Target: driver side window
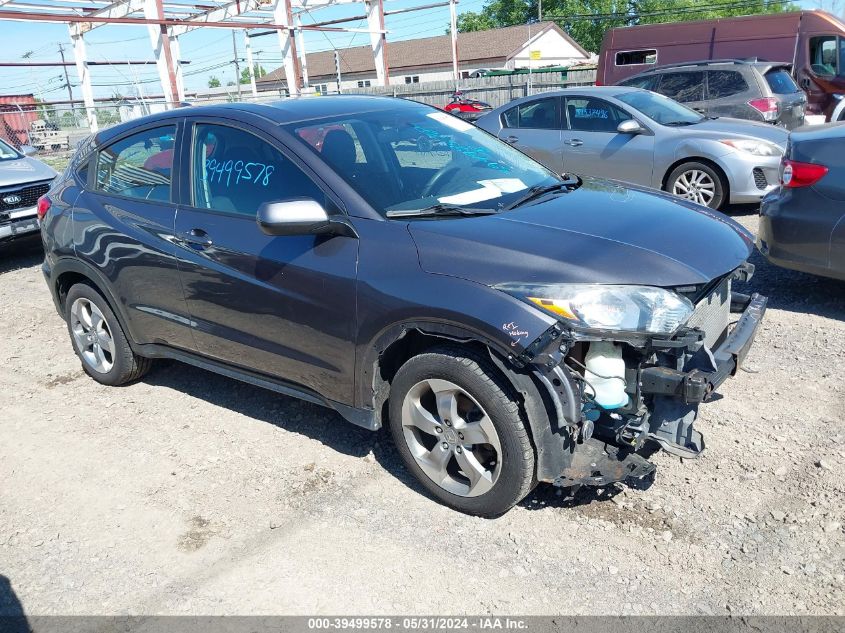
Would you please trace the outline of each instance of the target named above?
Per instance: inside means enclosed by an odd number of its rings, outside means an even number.
[[[325,195],[317,185],[279,150],[251,133],[236,128],[213,124],[197,124],[194,129],[191,173],[192,179],[192,203],[194,207],[250,217],[254,218],[261,203],[299,198],[310,198],[325,204]]]
[[[810,38],[810,62],[813,73],[820,76],[836,76],[839,72],[839,63],[837,45],[837,36],[822,36]]]

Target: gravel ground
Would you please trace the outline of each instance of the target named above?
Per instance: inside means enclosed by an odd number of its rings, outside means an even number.
[[[83,374],[41,277],[39,244],[30,241],[6,250],[0,259],[0,377],[5,401],[0,418],[0,570],[28,614],[325,614],[329,613],[710,614],[845,614],[845,432],[842,413],[845,396],[845,284],[771,267],[757,256],[758,273],[750,285],[771,297],[770,309],[744,371],[722,388],[723,399],[703,407],[699,424],[709,446],[701,460],[687,461],[658,453],[656,483],[646,491],[617,486],[601,490],[583,489],[571,500],[545,485],[500,520],[482,520],[453,512],[426,498],[400,465],[385,431],[373,434],[347,424],[329,411],[176,363],[160,363],[143,381],[123,388],[101,387]],[[758,221],[753,211],[739,209],[734,215],[753,231]],[[4,598],[0,576],[0,613]]]

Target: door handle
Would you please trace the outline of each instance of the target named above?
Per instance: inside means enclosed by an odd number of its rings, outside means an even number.
[[[564,140],[563,143],[569,145],[573,147],[577,147],[583,145],[583,141],[580,139],[571,139],[569,140]]]
[[[512,144],[514,144],[518,142],[518,137],[514,136],[509,136],[504,139],[507,143]]]
[[[801,79],[801,87],[806,89],[810,87],[810,82],[809,78],[805,78],[807,77]]]
[[[210,247],[213,243],[207,233],[203,229],[194,228],[187,232],[177,235],[177,240],[185,244],[205,248]]]

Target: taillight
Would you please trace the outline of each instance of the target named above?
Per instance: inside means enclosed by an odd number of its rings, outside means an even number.
[[[777,118],[779,107],[777,99],[772,97],[762,98],[754,99],[748,102],[748,105],[754,108],[762,114],[764,119],[768,121],[771,121]]]
[[[795,188],[810,186],[816,183],[828,173],[828,168],[823,165],[811,163],[807,163],[784,159],[782,164],[781,183],[784,187]]]
[[[39,220],[43,220],[46,214],[49,210],[51,206],[51,201],[48,196],[44,195],[39,198],[37,202],[37,216]]]

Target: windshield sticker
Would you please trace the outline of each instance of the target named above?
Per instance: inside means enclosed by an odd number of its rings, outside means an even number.
[[[456,130],[462,132],[468,131],[473,129],[473,125],[452,115],[441,112],[432,112],[426,116]]]
[[[511,193],[523,190],[527,188],[525,184],[518,178],[503,178],[478,181],[481,188],[438,198],[438,202],[448,204],[454,204],[463,205],[476,203],[501,197],[503,193]]]
[[[242,160],[230,160],[222,161],[213,158],[206,160],[207,180],[208,184],[225,182],[226,187],[244,182],[265,187],[269,185],[271,177],[275,170],[275,166],[257,162],[246,162]]]

